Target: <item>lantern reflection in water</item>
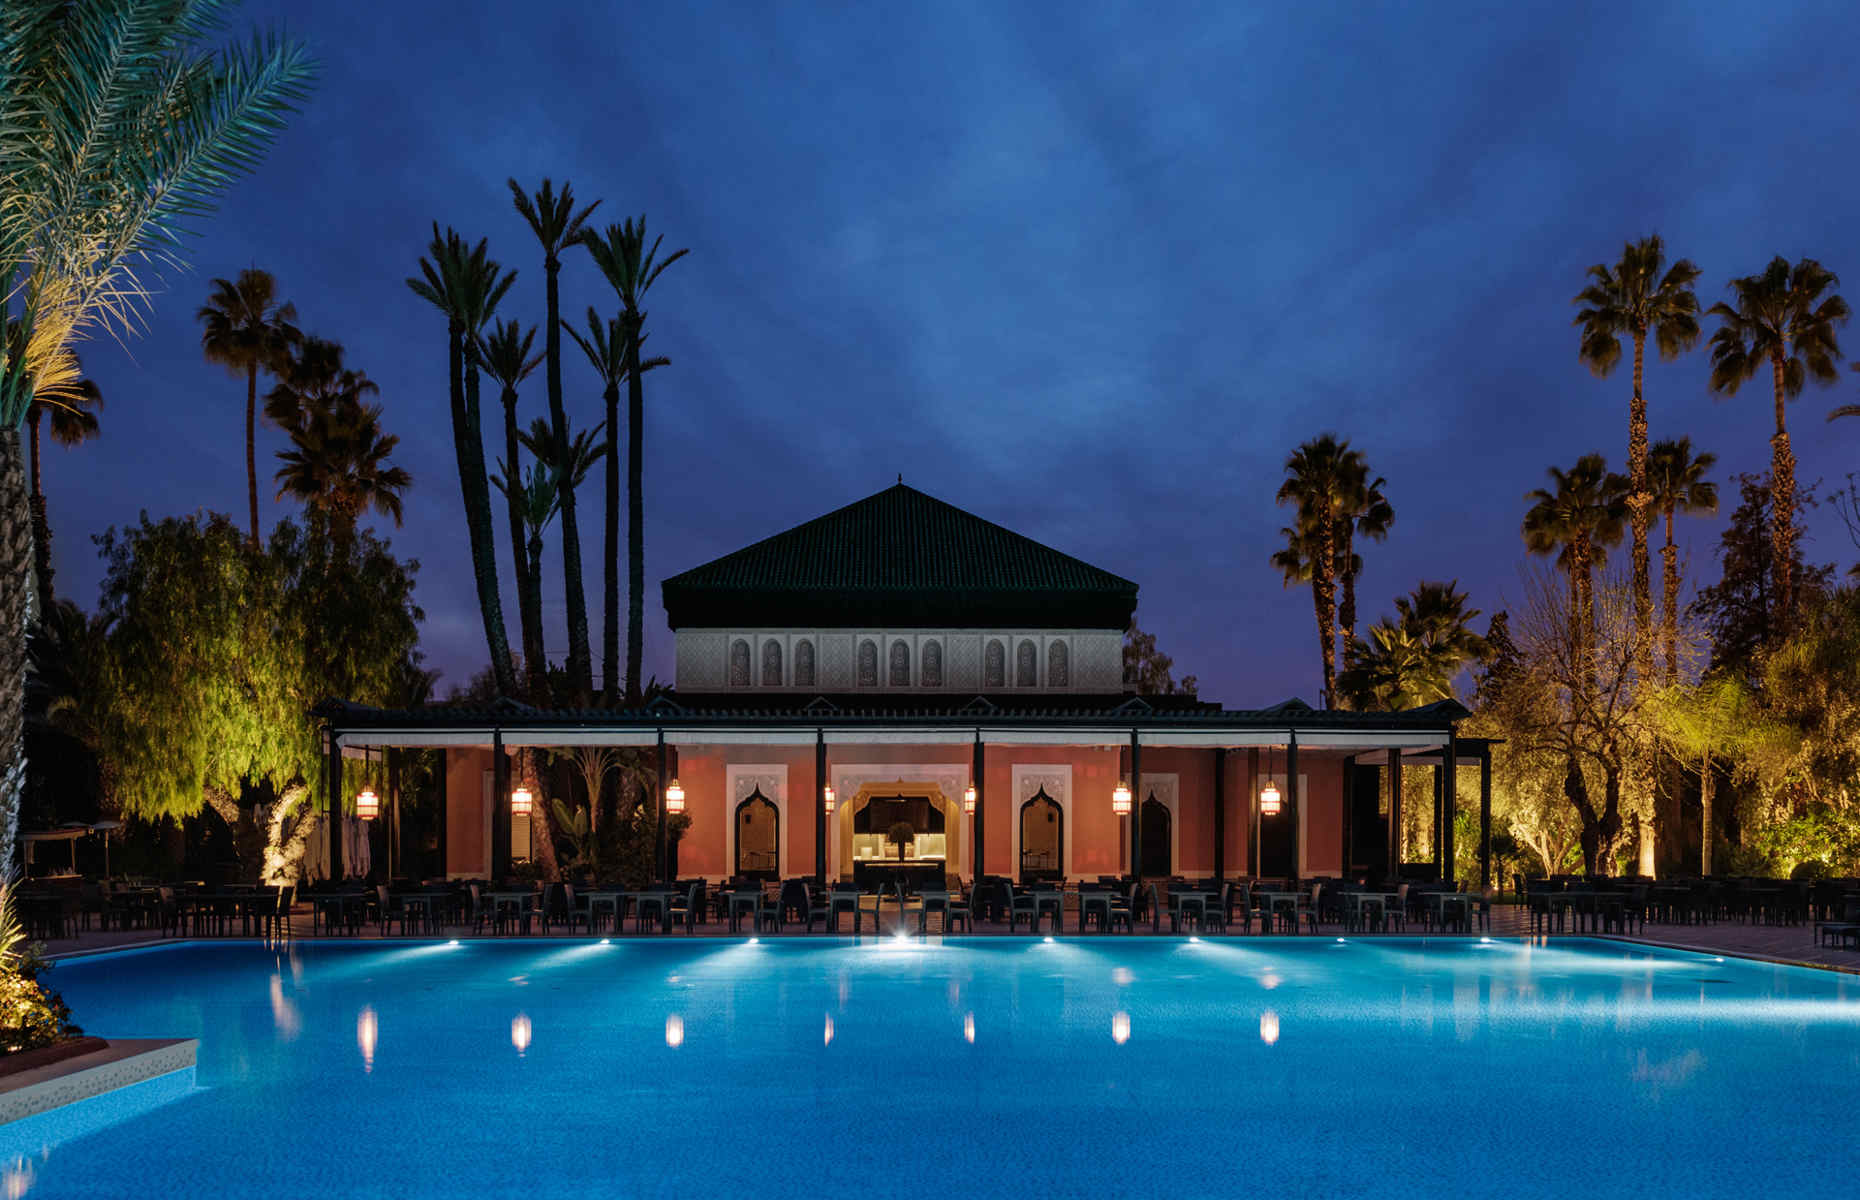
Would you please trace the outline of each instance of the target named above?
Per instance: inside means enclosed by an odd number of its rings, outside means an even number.
[[[365,1073],[372,1072],[373,1059],[378,1040],[378,1021],[376,1011],[370,1006],[364,1006],[359,1013],[357,1023],[357,1043],[363,1057]]]
[[[511,1021],[510,1032],[511,1043],[521,1058],[532,1043],[532,1024],[527,1015],[520,1013]]]
[[[830,1046],[834,1036],[834,1024],[832,1016],[829,1013],[825,1018],[823,1038],[823,1046]]]
[[[1268,1045],[1274,1045],[1280,1037],[1280,1019],[1274,1010],[1265,1010],[1261,1016],[1259,1026],[1259,1035],[1262,1042]]]
[[[975,1020],[973,1012],[965,1014],[963,1024],[963,1030],[965,1041],[970,1044],[975,1044]]]
[[[1116,1044],[1123,1045],[1129,1040],[1131,1029],[1130,1017],[1127,1012],[1120,1011],[1115,1013],[1112,1019],[1112,1038]]]
[[[665,1042],[668,1047],[676,1048],[682,1045],[684,1038],[684,1024],[680,1015],[672,1014],[667,1017],[665,1024]]]

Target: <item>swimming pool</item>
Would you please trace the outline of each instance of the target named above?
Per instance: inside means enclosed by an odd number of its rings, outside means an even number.
[[[821,940],[468,941],[461,944],[301,943],[281,953],[250,943],[199,944],[68,961],[50,975],[89,1030],[103,1035],[200,1037],[197,1088],[134,1118],[72,1138],[46,1115],[0,1128],[9,1191],[36,1197],[535,1197],[539,1195],[723,1197],[1369,1196],[1736,1195],[1852,1186],[1860,1070],[1860,977],[1592,941],[1245,939]]]

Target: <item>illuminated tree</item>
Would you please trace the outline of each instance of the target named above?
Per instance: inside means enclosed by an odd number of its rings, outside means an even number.
[[[34,598],[31,511],[19,431],[33,402],[70,387],[80,376],[73,348],[99,328],[122,334],[134,325],[146,295],[136,270],[152,256],[173,267],[184,231],[210,211],[217,196],[236,178],[254,167],[307,90],[315,65],[297,42],[265,37],[221,45],[229,5],[183,6],[160,0],[75,4],[62,0],[8,0],[0,9],[0,94],[6,101],[0,127],[0,331],[0,565],[0,862],[12,861],[23,778],[23,683]]]
[[[1581,330],[1579,357],[1598,376],[1607,377],[1621,359],[1623,334],[1630,338],[1633,346],[1632,387],[1629,410],[1626,505],[1631,533],[1631,581],[1637,618],[1644,630],[1652,625],[1648,530],[1654,498],[1649,488],[1647,411],[1643,393],[1644,349],[1650,334],[1662,358],[1670,361],[1695,345],[1699,337],[1698,304],[1693,286],[1700,272],[1690,260],[1681,259],[1666,267],[1662,240],[1656,234],[1626,245],[1616,265],[1597,264],[1589,268],[1590,283],[1573,301],[1583,307],[1573,322]],[[1643,676],[1652,679],[1651,638],[1643,638],[1650,657],[1639,666]]]
[[[1721,321],[1711,340],[1712,368],[1710,383],[1713,391],[1730,396],[1768,365],[1772,378],[1774,425],[1771,474],[1771,521],[1774,623],[1779,630],[1787,630],[1794,602],[1796,463],[1786,428],[1785,401],[1801,393],[1807,379],[1825,385],[1838,379],[1837,361],[1842,357],[1835,329],[1849,318],[1850,308],[1841,296],[1829,293],[1839,285],[1836,275],[1808,257],[1791,264],[1779,255],[1760,274],[1734,279],[1729,283],[1736,304],[1716,303],[1708,312]]]
[[[1677,547],[1674,536],[1675,514],[1716,514],[1718,503],[1717,484],[1705,477],[1716,463],[1716,456],[1706,451],[1694,454],[1689,437],[1654,444],[1647,462],[1647,489],[1652,509],[1664,519],[1663,572],[1663,599],[1660,634],[1665,660],[1665,684],[1670,685],[1678,681],[1677,631],[1680,578]]]
[[[625,337],[625,371],[628,384],[628,625],[624,695],[629,705],[639,702],[644,613],[643,492],[643,373],[670,364],[667,357],[642,358],[645,312],[641,305],[647,293],[665,269],[689,252],[683,248],[659,258],[662,236],[648,243],[644,214],[607,228],[604,238],[588,230],[582,238],[598,268],[616,292],[623,306],[621,324]],[[609,458],[607,503],[610,523],[617,500],[614,478],[615,459]],[[617,416],[610,406],[606,422],[611,436],[618,437]],[[611,703],[614,692],[609,665],[606,689]]]
[[[1607,471],[1602,455],[1592,453],[1581,456],[1569,471],[1550,466],[1551,489],[1535,489],[1524,498],[1531,503],[1521,526],[1527,549],[1535,555],[1556,555],[1556,564],[1567,576],[1570,595],[1569,613],[1572,630],[1580,636],[1594,627],[1593,571],[1606,564],[1607,548],[1619,543],[1626,509],[1624,495],[1626,480]]]

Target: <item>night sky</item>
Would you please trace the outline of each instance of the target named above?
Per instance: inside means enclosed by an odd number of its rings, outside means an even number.
[[[359,3],[249,4],[243,17],[308,38],[325,67],[316,95],[255,176],[239,184],[188,250],[192,273],[170,276],[143,337],[82,350],[108,401],[100,442],[46,454],[59,591],[92,606],[101,572],[90,536],[139,512],[244,511],[243,383],[201,359],[193,315],[212,279],[255,264],[272,270],[308,330],[340,341],[375,380],[414,484],[394,547],[420,560],[425,652],[447,688],[485,662],[448,426],[443,317],[406,290],[435,218],[479,238],[520,277],[499,315],[542,320],[541,259],[503,184],[568,178],[608,221],[639,214],[691,254],[664,275],[649,301],[650,348],[674,364],[647,377],[647,671],[669,679],[672,656],[657,585],[664,577],[881,489],[901,474],[912,485],[1140,583],[1139,621],[1211,697],[1238,706],[1318,694],[1311,602],[1267,564],[1286,514],[1271,503],[1285,455],[1301,438],[1334,429],[1366,451],[1398,513],[1389,542],[1365,547],[1364,625],[1419,579],[1458,577],[1488,614],[1520,590],[1522,496],[1556,465],[1598,448],[1624,468],[1628,372],[1598,381],[1577,361],[1571,302],[1587,267],[1649,231],[1701,265],[1703,304],[1777,254],[1820,257],[1860,306],[1860,171],[1852,137],[1857,23],[1850,3],[1406,5],[904,5]],[[1653,438],[1686,434],[1721,457],[1720,478],[1768,466],[1768,378],[1726,402],[1709,396],[1704,347],[1647,375]],[[1830,406],[1860,400],[1858,376],[1792,406],[1801,479],[1836,481],[1860,465],[1860,421],[1824,425]],[[564,315],[617,306],[585,254],[564,268]],[[565,343],[566,397],[579,424],[596,420],[600,387],[577,348]],[[1811,517],[1810,557],[1850,565],[1856,551],[1828,509]],[[1720,519],[1684,522],[1691,569],[1713,578]],[[546,578],[550,655],[565,651],[559,555],[552,544]],[[597,653],[600,520],[582,517]],[[294,510],[268,498],[279,432],[259,435],[266,523]],[[523,398],[524,421],[547,410],[540,370]]]

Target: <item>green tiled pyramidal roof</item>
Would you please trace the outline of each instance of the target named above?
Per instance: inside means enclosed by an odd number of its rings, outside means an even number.
[[[949,627],[1126,628],[1136,603],[1137,585],[900,483],[874,495],[663,581],[663,599],[671,626]]]

